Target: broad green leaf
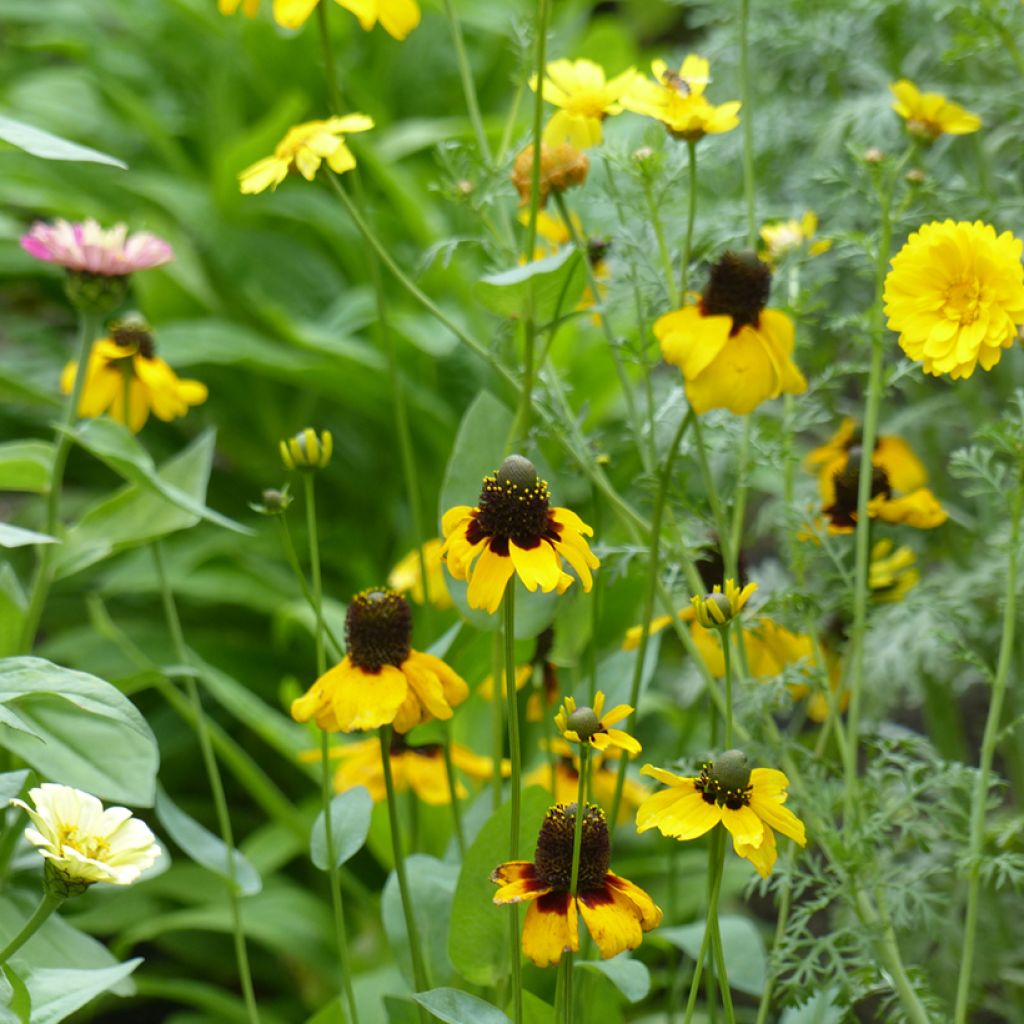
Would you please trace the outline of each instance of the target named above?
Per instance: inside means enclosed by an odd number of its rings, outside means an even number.
[[[10,749],[47,779],[81,788],[104,800],[138,806],[152,806],[160,754],[153,734],[140,712],[117,688],[99,678],[33,657],[0,659],[0,707],[15,716],[35,736],[14,729],[9,721],[0,722],[0,745]]]
[[[369,831],[373,807],[373,800],[368,790],[361,785],[333,796],[330,807],[332,826],[332,834],[335,850],[335,866],[340,866],[357,853],[363,846]],[[313,826],[310,843],[311,859],[316,867],[325,872],[329,867],[324,814],[322,809]]]
[[[127,169],[127,164],[116,158],[91,148],[70,141],[46,131],[10,118],[0,116],[0,140],[33,155],[47,160],[101,163],[123,169]]]
[[[28,990],[23,981],[8,963],[0,969],[0,1024],[30,1024],[31,1000]]]
[[[499,315],[511,318],[519,318],[527,315],[532,290],[532,319],[540,325],[572,311],[578,303],[586,284],[586,272],[580,253],[568,246],[555,255],[501,272],[483,277],[477,284],[476,292],[483,304]]]
[[[9,548],[15,548],[32,545],[58,543],[58,538],[5,523],[0,523],[0,547]]]
[[[754,924],[747,918],[735,915],[724,915],[719,918],[723,949],[728,969],[730,987],[754,996],[759,996],[763,991],[767,975],[767,958],[762,937]],[[682,949],[695,961],[698,956],[705,929],[705,922],[698,922],[691,925],[658,930],[659,937]]]
[[[598,972],[608,978],[630,1003],[637,1003],[649,994],[651,986],[650,974],[646,965],[623,954],[609,960],[591,961],[580,961],[578,966]]]
[[[53,455],[53,446],[46,442],[34,440],[0,443],[0,490],[40,493],[48,493]]]
[[[132,432],[124,425],[107,417],[84,420],[72,433],[75,441],[129,482],[152,490],[182,509],[212,523],[245,535],[252,535],[250,529],[212,510],[183,490],[172,484],[159,474],[151,457]]]
[[[155,813],[166,833],[192,860],[230,882],[228,849],[220,838],[214,835],[175,805],[163,789],[158,784],[156,796]],[[234,866],[235,888],[240,896],[254,896],[262,890],[262,880],[258,872],[239,850],[235,849],[231,862]]]
[[[24,980],[31,998],[31,1024],[58,1024],[100,994],[109,990],[128,977],[143,962],[143,958],[138,957],[121,964],[103,968],[85,969],[63,968],[32,968],[25,973]]]
[[[11,799],[20,795],[23,790],[29,774],[27,769],[12,771],[0,773],[0,808],[6,808]]]
[[[0,566],[0,658],[14,654],[19,650],[23,623],[27,600],[16,573],[10,564],[3,562]]]
[[[413,998],[436,1018],[448,1024],[511,1024],[510,1017],[492,1005],[468,993],[450,988],[438,988],[425,992],[414,994]]]
[[[461,871],[452,904],[449,940],[449,953],[453,966],[470,983],[490,986],[509,974],[508,921],[509,908],[495,906],[492,901],[496,888],[490,877],[495,868],[509,860],[510,820],[510,805],[506,803],[491,815],[468,850]],[[519,847],[520,858],[528,858],[534,849],[539,828],[550,803],[550,794],[539,787],[531,787],[523,793]]]

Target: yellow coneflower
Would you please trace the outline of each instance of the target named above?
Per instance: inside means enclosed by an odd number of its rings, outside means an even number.
[[[766,223],[760,228],[759,235],[764,247],[760,254],[769,265],[774,267],[789,253],[806,248],[807,256],[814,257],[831,249],[832,242],[828,239],[819,239],[814,241],[818,225],[817,214],[807,209],[799,220],[794,218]]]
[[[745,606],[750,597],[757,589],[757,584],[752,582],[740,587],[730,578],[724,581],[724,592],[722,585],[715,584],[711,593],[702,596],[696,595],[691,598],[691,602],[697,622],[707,629],[717,628],[726,624],[736,617]]]
[[[981,118],[946,98],[943,94],[934,92],[920,92],[915,84],[904,78],[890,85],[890,89],[894,97],[892,108],[906,123],[907,130],[914,138],[927,143],[932,142],[942,134],[966,134],[975,132],[982,126]]]
[[[526,720],[530,722],[538,722],[543,719],[545,711],[557,703],[559,692],[557,666],[548,660],[553,644],[554,635],[552,627],[548,627],[537,636],[534,652],[530,663],[517,666],[515,673],[515,684],[517,692],[522,690],[533,676],[534,667],[539,667],[542,681],[540,691],[531,693],[527,702],[526,713]],[[484,699],[490,701],[495,697],[494,676],[487,675],[476,692]],[[502,696],[503,677],[499,677],[498,697]]]
[[[613,727],[618,722],[628,717],[634,710],[630,705],[620,704],[604,712],[605,696],[603,692],[596,691],[593,707],[583,706],[578,707],[573,696],[567,696],[555,718],[556,727],[564,739],[571,743],[588,746],[603,752],[610,747],[617,747],[631,754],[641,753],[642,748],[637,740],[624,731]]]
[[[446,586],[441,551],[443,541],[439,538],[432,538],[422,546],[423,560],[426,566],[430,602],[432,606],[440,610],[446,610],[452,607],[453,603]],[[414,548],[395,565],[388,577],[388,585],[393,589],[408,596],[417,604],[423,605],[426,599],[424,592],[421,561],[419,551]]]
[[[905,545],[897,548],[890,539],[881,539],[872,546],[869,568],[869,585],[872,600],[881,603],[890,603],[902,601],[909,591],[917,585],[920,579],[920,574],[916,567],[916,556],[913,550]]]

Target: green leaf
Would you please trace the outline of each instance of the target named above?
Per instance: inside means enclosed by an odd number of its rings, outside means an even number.
[[[54,537],[5,523],[0,523],[0,547],[9,548],[15,548],[32,545],[58,543],[58,539]]]
[[[494,869],[509,859],[510,821],[510,805],[506,803],[494,813],[480,831],[467,852],[452,902],[449,941],[449,955],[456,970],[470,983],[490,986],[509,975],[508,922],[509,908],[495,906],[492,901],[496,888],[490,877]],[[541,822],[551,802],[550,794],[539,787],[531,787],[523,793],[519,849],[521,854],[533,850]]]
[[[157,786],[155,809],[157,817],[167,834],[192,860],[230,882],[228,849],[220,838],[214,835],[175,805],[162,787]],[[237,848],[233,853],[233,859],[236,891],[243,896],[255,895],[262,890],[262,880],[258,872]]]
[[[720,919],[720,928],[730,987],[753,996],[759,996],[763,991],[767,975],[767,960],[763,939],[755,925],[747,918],[735,915],[722,915]],[[705,929],[705,922],[698,922],[691,925],[659,930],[658,935],[684,951],[695,960],[698,956]]]
[[[138,957],[124,963],[109,967],[90,969],[56,968],[32,968],[25,973],[24,980],[32,1001],[31,1024],[58,1024],[102,993],[112,988],[125,979],[143,962],[143,958]]]
[[[451,988],[438,988],[425,992],[414,994],[413,998],[436,1018],[448,1024],[511,1024],[510,1017],[492,1005],[470,994]]]
[[[152,731],[138,710],[117,688],[99,678],[33,657],[0,659],[0,708],[16,717],[26,731],[19,731],[6,717],[0,724],[0,745],[8,748],[48,779],[86,790],[102,799],[137,806],[152,806],[160,755]]]
[[[27,769],[12,771],[0,773],[0,808],[6,808],[12,798],[17,797],[22,793],[29,774]]]
[[[5,657],[17,653],[20,647],[22,628],[27,601],[19,580],[12,566],[5,562],[0,565],[0,657]]]
[[[83,421],[72,432],[75,441],[129,482],[152,490],[182,509],[200,518],[238,533],[249,536],[254,535],[252,530],[212,510],[183,490],[168,482],[158,472],[149,453],[126,426],[106,416]]]
[[[0,444],[0,490],[39,493],[48,493],[53,457],[53,445],[46,442],[32,440],[30,441],[18,441]]]
[[[829,988],[818,993],[806,1003],[798,1007],[787,1008],[780,1019],[779,1024],[838,1024],[844,1017],[843,1009],[834,1002],[837,992],[834,988]]]
[[[361,785],[333,796],[330,806],[333,838],[335,849],[335,867],[339,866],[347,861],[361,849],[369,832],[373,807],[373,800],[368,790]],[[329,868],[324,813],[322,809],[313,826],[310,843],[311,860],[318,869],[325,871]]]
[[[0,1024],[30,1024],[31,998],[27,988],[20,977],[9,964],[5,964],[0,970]]]
[[[127,164],[116,158],[91,148],[70,141],[46,131],[7,117],[0,116],[0,139],[32,155],[48,160],[102,163],[122,169],[127,169]]]
[[[476,286],[477,295],[485,306],[499,315],[515,319],[526,315],[532,292],[532,319],[539,324],[545,324],[559,316],[571,312],[579,302],[586,284],[586,271],[580,254],[574,247],[567,247],[555,255],[501,272],[483,277]]]
[[[635,1003],[645,998],[650,992],[651,982],[649,970],[644,964],[622,954],[607,961],[580,961],[578,966],[595,971],[608,977],[630,1003]]]

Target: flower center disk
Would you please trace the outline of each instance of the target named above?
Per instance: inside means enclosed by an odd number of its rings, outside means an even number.
[[[508,555],[508,541],[514,541],[518,547],[526,549],[537,547],[550,532],[549,511],[550,494],[547,483],[539,479],[531,462],[521,456],[513,455],[506,459],[497,472],[485,478],[478,504],[479,512],[467,530],[467,539],[473,544],[487,537],[492,538],[491,549],[500,555]]]
[[[731,810],[737,810],[749,804],[751,792],[750,780],[751,768],[745,753],[738,750],[729,750],[718,756],[714,761],[703,764],[695,785],[706,803],[722,805]]]
[[[538,880],[556,892],[568,892],[571,888],[573,844],[576,812],[576,803],[552,807],[546,815],[539,834],[534,860]],[[586,805],[581,822],[582,831],[578,883],[578,892],[586,892],[600,887],[604,882],[610,863],[610,841],[606,818],[602,810],[594,805]]]
[[[702,295],[701,306],[706,316],[729,315],[733,321],[731,334],[736,335],[743,326],[757,326],[762,312],[768,301],[772,275],[768,266],[753,253],[726,252],[712,267],[707,285]]]
[[[410,606],[401,595],[385,588],[372,588],[355,595],[347,609],[345,630],[348,656],[353,665],[374,673],[386,665],[399,666],[410,656],[412,623]]]

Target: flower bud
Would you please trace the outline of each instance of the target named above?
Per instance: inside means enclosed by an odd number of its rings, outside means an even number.
[[[329,431],[324,431],[318,436],[312,428],[306,428],[290,438],[279,442],[280,453],[285,466],[289,469],[315,470],[325,468],[329,463],[333,450],[333,439]]]

